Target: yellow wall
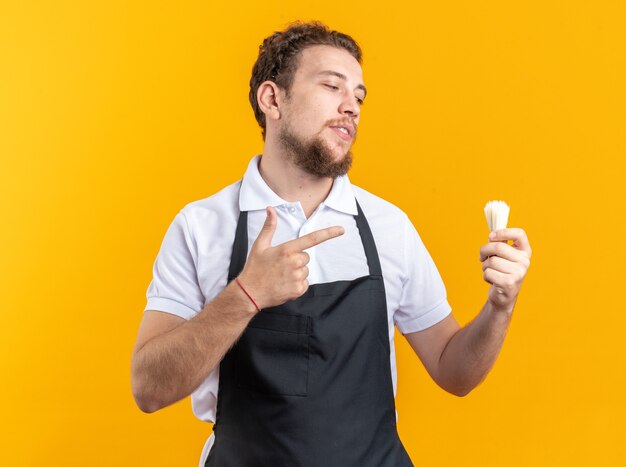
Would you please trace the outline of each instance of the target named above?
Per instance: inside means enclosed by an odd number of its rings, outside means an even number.
[[[319,19],[354,36],[365,49],[364,76],[370,94],[365,104],[352,181],[400,206],[410,215],[442,274],[456,318],[465,324],[478,312],[487,295],[477,252],[488,236],[482,208],[489,199],[504,199],[512,206],[510,225],[525,228],[535,253],[503,351],[487,381],[466,398],[455,398],[436,387],[399,335],[399,433],[416,464],[430,466],[493,466],[618,465],[626,456],[624,386],[626,379],[624,341],[624,175],[626,108],[626,8],[621,1],[437,2],[299,2],[3,1],[0,9],[0,129],[1,277],[0,374],[2,378],[1,464],[9,466],[194,466],[211,427],[193,418],[188,399],[150,416],[138,411],[130,392],[130,358],[154,261],[167,226],[186,203],[208,196],[240,178],[250,157],[262,150],[262,141],[247,100],[249,73],[262,38],[294,19]]]

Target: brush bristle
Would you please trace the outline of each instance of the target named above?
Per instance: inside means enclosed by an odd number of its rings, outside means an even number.
[[[508,205],[503,201],[495,200],[487,203],[484,209],[485,214],[490,231],[498,230],[506,228],[510,209]]]

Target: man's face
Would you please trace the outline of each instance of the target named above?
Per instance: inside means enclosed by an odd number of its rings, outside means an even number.
[[[355,140],[359,121],[360,106],[365,97],[361,67],[355,58],[346,50],[328,46],[313,46],[302,51],[298,59],[298,65],[288,97],[283,101],[278,130],[279,141],[290,159],[299,167],[312,175],[320,177],[334,177],[345,174],[349,170],[352,160],[351,148]]]

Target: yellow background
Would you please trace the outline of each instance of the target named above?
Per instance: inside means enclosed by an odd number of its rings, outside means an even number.
[[[260,134],[247,100],[249,76],[261,39],[295,19],[319,19],[354,36],[364,48],[364,78],[369,91],[350,180],[401,207],[409,214],[440,270],[457,320],[468,323],[487,298],[477,251],[488,235],[482,208],[489,199],[505,199],[512,208],[509,225],[526,229],[535,253],[502,353],[487,381],[465,398],[455,398],[434,385],[403,338],[399,335],[399,434],[417,466],[489,466],[622,465],[626,456],[624,385],[626,381],[624,341],[624,180],[626,84],[626,8],[622,1],[436,2],[316,2],[118,1],[2,1],[0,12],[0,195],[2,211],[0,289],[2,304],[0,339],[2,387],[1,464],[9,466],[195,466],[211,426],[194,418],[188,399],[148,416],[134,405],[130,389],[130,358],[155,258],[168,225],[184,204],[210,195],[241,177],[249,159],[263,150]]]

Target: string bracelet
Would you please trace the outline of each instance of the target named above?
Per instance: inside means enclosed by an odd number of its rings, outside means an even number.
[[[237,277],[235,279],[237,283],[244,293],[245,293],[255,306],[258,312],[262,311],[261,310],[258,305],[256,301],[254,299],[247,291]]]

